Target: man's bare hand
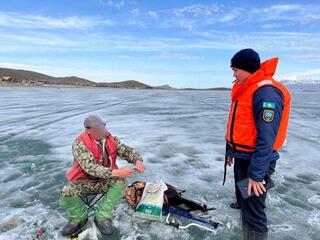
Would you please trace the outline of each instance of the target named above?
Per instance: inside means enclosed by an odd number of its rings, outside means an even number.
[[[112,176],[116,177],[125,178],[130,177],[133,173],[134,171],[135,170],[129,167],[121,167],[123,168],[115,169],[112,171]]]
[[[144,165],[142,161],[138,160],[137,160],[135,164],[135,167],[134,168],[137,172],[142,173],[144,170]]]
[[[266,192],[266,190],[263,184],[263,182],[257,182],[253,180],[250,178],[249,177],[248,188],[248,195],[250,195],[252,190],[253,190],[255,195],[258,197],[264,193]]]
[[[233,158],[228,156],[227,159],[227,164],[229,167],[233,165]]]

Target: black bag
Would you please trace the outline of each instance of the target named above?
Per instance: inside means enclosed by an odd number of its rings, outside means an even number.
[[[182,195],[185,191],[186,190],[179,189],[170,184],[166,183],[167,188],[168,188],[164,193],[164,206],[166,206],[179,207],[189,211],[199,210],[203,212],[207,212],[209,208],[205,204],[192,200],[183,197]],[[141,199],[146,182],[142,181],[137,181],[128,186],[125,193],[125,197],[129,205],[136,207],[140,201]]]

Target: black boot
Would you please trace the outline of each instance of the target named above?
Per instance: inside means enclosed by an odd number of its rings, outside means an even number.
[[[231,203],[230,206],[231,208],[236,209],[240,209],[240,207],[238,203],[239,202],[233,202],[235,203]]]
[[[113,231],[112,221],[110,219],[100,220],[95,219],[94,221],[96,225],[100,232],[104,235],[112,235]]]
[[[259,232],[257,232],[250,230],[249,232],[249,236],[248,240],[267,240],[268,238],[268,232],[263,233]]]
[[[249,240],[249,230],[248,225],[244,224],[243,225],[242,229],[243,231],[243,240]]]
[[[80,232],[81,228],[87,223],[88,219],[84,219],[86,220],[83,220],[79,222],[72,221],[70,220],[67,224],[62,230],[62,236],[70,236],[75,233],[78,232]]]
[[[244,224],[243,227],[243,240],[267,240],[268,238],[268,232],[263,233],[254,231],[250,229],[247,225]]]

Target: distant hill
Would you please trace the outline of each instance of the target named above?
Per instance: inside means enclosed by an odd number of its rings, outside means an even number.
[[[134,80],[130,80],[118,82],[95,82],[82,78],[74,76],[64,77],[55,77],[32,71],[17,69],[4,68],[0,68],[0,84],[14,84],[32,86],[41,86],[45,85],[48,86],[52,85],[79,86],[100,87],[113,88],[138,89],[145,89],[168,90],[172,90],[176,89],[168,85],[156,86],[151,86],[141,82]],[[227,88],[214,88],[204,89],[187,88],[179,90],[231,90]]]
[[[19,81],[21,81],[25,79],[30,80],[42,80],[44,79],[49,80],[53,79],[53,77],[43,74],[31,71],[23,70],[12,69],[6,68],[0,68],[0,76],[9,76],[14,78]]]
[[[161,86],[157,86],[153,88],[157,89],[170,90],[176,89],[174,88],[173,88],[169,85],[163,85]]]
[[[99,87],[120,88],[139,89],[150,89],[154,88],[146,84],[133,80],[129,80],[127,81],[118,82],[100,83],[96,83],[96,86]]]
[[[75,76],[71,76],[69,77],[57,77],[52,80],[53,83],[58,84],[69,84],[87,86],[95,86],[96,84],[95,82],[82,78],[80,78]]]
[[[54,77],[40,73],[26,70],[14,69],[4,68],[0,68],[0,78],[4,79],[9,78],[5,81],[2,81],[9,84],[12,83],[23,83],[29,85],[44,85],[42,84],[51,85],[60,85],[83,86],[99,87],[118,88],[122,88],[143,89],[152,89],[153,87],[143,83],[134,80],[130,80],[121,82],[99,83],[94,82],[86,79],[74,76],[66,77]]]
[[[74,76],[66,77],[54,77],[36,72],[31,71],[14,69],[4,68],[0,68],[0,77],[10,77],[14,79],[15,81],[20,82],[42,82],[46,82],[47,84],[58,85],[77,85],[90,86],[94,86],[95,82],[90,81],[86,79],[80,78]]]
[[[197,90],[201,91],[199,90],[206,91],[228,91],[232,89],[230,88],[222,87],[219,87],[215,88],[205,88],[201,89],[193,88],[183,88],[183,90]]]

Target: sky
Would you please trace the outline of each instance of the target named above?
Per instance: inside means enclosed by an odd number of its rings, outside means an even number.
[[[297,80],[320,79],[320,1],[261,1],[193,1],[189,0],[179,1],[152,0],[146,1],[114,0],[0,0],[0,67],[31,70],[55,76],[77,76],[98,82],[106,82],[130,80],[137,80],[153,86],[168,84],[174,87],[194,87],[198,88],[219,87],[230,87],[233,79],[229,61],[235,53],[244,48],[252,48],[258,52],[262,61],[277,56],[280,60],[275,78],[279,80]]]

